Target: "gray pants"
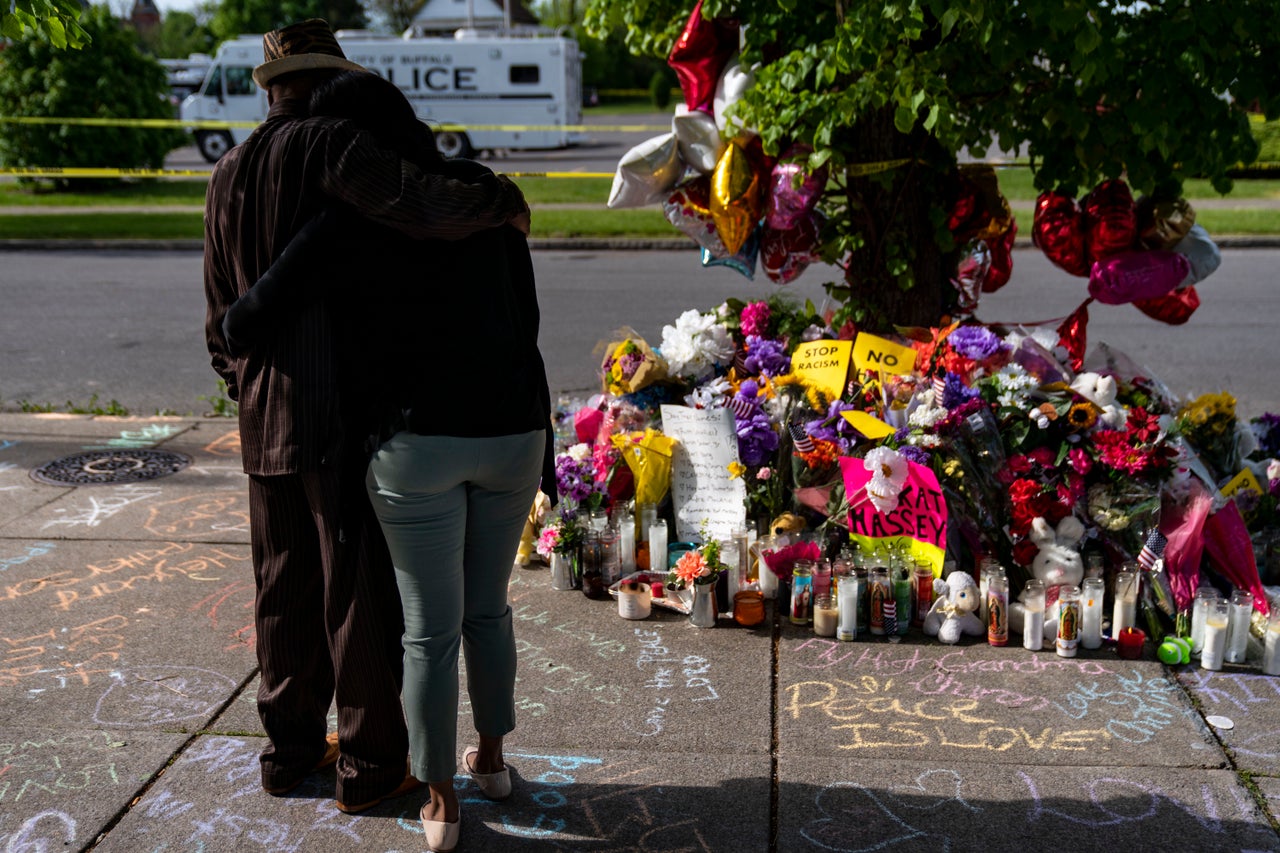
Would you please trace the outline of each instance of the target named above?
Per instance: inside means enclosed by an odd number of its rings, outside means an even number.
[[[507,587],[523,527],[539,483],[544,447],[544,431],[509,436],[469,438],[398,433],[381,446],[371,461],[366,485],[390,550],[404,612],[404,694],[413,776],[430,783],[451,780],[457,768],[458,652],[460,642],[466,663],[468,692],[477,731],[486,736],[504,736],[514,728],[514,693],[516,658]]]

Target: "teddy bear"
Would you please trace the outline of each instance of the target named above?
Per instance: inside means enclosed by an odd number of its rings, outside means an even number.
[[[1044,626],[1044,639],[1048,642],[1055,641],[1057,634],[1057,616],[1056,603],[1060,586],[1079,586],[1085,573],[1078,545],[1086,532],[1083,523],[1073,516],[1066,516],[1054,528],[1041,516],[1033,520],[1029,536],[1039,549],[1031,564],[1032,575],[1044,584],[1046,599]],[[1009,623],[1011,630],[1022,634],[1026,609],[1020,600],[1009,605]]]
[[[537,536],[543,520],[551,509],[550,499],[540,491],[536,493],[534,501],[526,518],[514,562],[516,566],[528,566],[534,554]]]
[[[976,613],[979,608],[979,588],[971,575],[961,571],[953,571],[946,580],[934,580],[935,600],[923,623],[924,634],[937,637],[939,641],[948,644],[956,644],[963,635],[980,636],[986,634],[986,628]]]
[[[1100,411],[1098,421],[1107,428],[1117,430],[1125,428],[1127,420],[1127,411],[1116,403],[1117,387],[1114,377],[1091,372],[1085,372],[1077,375],[1070,384],[1071,389],[1085,399],[1097,406]]]

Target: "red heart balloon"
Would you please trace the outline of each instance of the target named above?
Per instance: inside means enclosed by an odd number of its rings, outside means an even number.
[[[1088,276],[1090,269],[1090,263],[1086,251],[1086,234],[1083,226],[1081,212],[1074,198],[1063,193],[1047,192],[1041,194],[1037,199],[1033,223],[1033,243],[1040,248],[1051,262],[1073,275]]]
[[[1087,341],[1088,306],[1092,299],[1086,299],[1057,329],[1060,344],[1066,349],[1070,364],[1073,370],[1079,371],[1083,364]]]
[[[739,48],[739,32],[737,22],[731,19],[707,20],[701,14],[703,0],[699,0],[670,53],[667,62],[677,75],[689,109],[711,113],[717,81],[730,56]]]
[[[1134,306],[1152,318],[1170,325],[1180,325],[1186,322],[1200,305],[1200,300],[1194,286],[1189,286],[1184,289],[1158,298],[1134,301]]]
[[[1100,260],[1133,247],[1138,238],[1137,214],[1134,201],[1128,186],[1123,180],[1113,179],[1098,185],[1083,201],[1081,205],[1088,224],[1087,250],[1093,260]]]

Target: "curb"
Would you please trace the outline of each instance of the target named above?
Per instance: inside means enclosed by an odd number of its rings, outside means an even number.
[[[99,251],[150,251],[154,252],[189,251],[202,252],[203,240],[60,239],[0,240],[0,252]],[[692,240],[665,238],[532,238],[528,243],[533,251],[679,251],[698,247]],[[1219,249],[1280,249],[1280,235],[1242,235],[1218,238],[1214,240]],[[1033,249],[1033,243],[1028,239],[1016,239],[1014,249]]]

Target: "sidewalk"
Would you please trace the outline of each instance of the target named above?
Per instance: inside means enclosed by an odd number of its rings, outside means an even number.
[[[770,627],[695,629],[680,615],[657,609],[647,621],[623,621],[612,604],[551,589],[546,568],[515,569],[510,586],[519,653],[518,727],[507,742],[516,791],[507,803],[489,803],[465,777],[457,779],[463,814],[461,851],[969,851],[1280,851],[1280,679],[1232,664],[1220,673],[1120,659],[1107,647],[1069,659],[967,640],[942,646],[914,632],[901,642],[834,643],[780,619]],[[0,850],[199,851],[423,851],[415,794],[353,818],[332,807],[333,771],[316,774],[292,796],[272,799],[259,789],[257,759],[263,737],[254,706],[256,679],[246,490],[234,420],[187,418],[116,419],[65,415],[0,415]],[[112,450],[115,461],[48,463],[99,450]],[[464,692],[459,718],[460,747],[472,729]],[[182,470],[153,479],[126,478],[168,466]]]

